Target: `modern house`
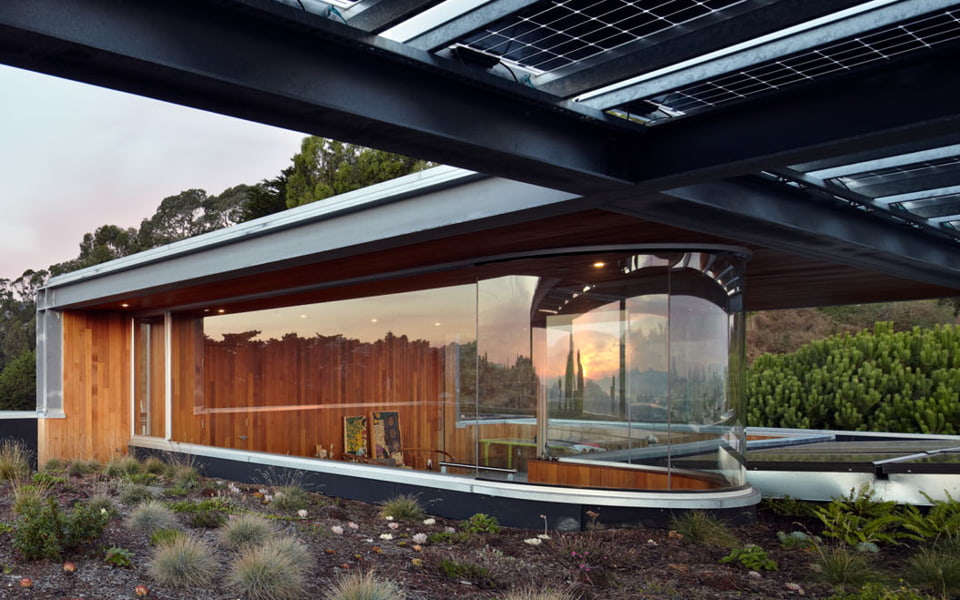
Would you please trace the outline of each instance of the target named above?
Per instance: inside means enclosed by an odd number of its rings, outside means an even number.
[[[483,510],[510,524],[531,525],[547,513],[554,528],[579,528],[592,510],[612,525],[645,522],[675,510],[708,509],[748,519],[760,495],[745,482],[743,405],[743,311],[789,307],[951,296],[960,288],[960,130],[955,71],[960,31],[956,2],[751,0],[632,3],[495,0],[491,2],[199,0],[141,4],[99,0],[40,0],[0,5],[0,60],[10,64],[458,166],[438,168],[53,279],[38,299],[39,458],[79,455],[104,459],[129,450],[190,453],[215,473],[253,480],[265,469],[297,469],[316,490],[373,501],[408,491],[430,501],[430,511],[459,518]]]

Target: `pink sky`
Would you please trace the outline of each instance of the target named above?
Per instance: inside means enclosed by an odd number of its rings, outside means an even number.
[[[304,134],[261,125],[0,65],[0,235],[0,278],[14,279],[28,269],[40,269],[77,256],[83,235],[106,223],[131,228],[153,214],[163,198],[197,187],[213,195],[240,183],[252,184],[278,175],[298,150]]]

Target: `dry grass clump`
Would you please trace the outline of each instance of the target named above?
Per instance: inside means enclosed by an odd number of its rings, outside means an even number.
[[[333,585],[325,591],[323,596],[324,600],[403,600],[407,597],[405,591],[394,582],[377,577],[371,570],[365,573],[355,572],[340,577]]]
[[[574,595],[570,592],[552,589],[538,589],[531,587],[524,587],[510,592],[505,595],[503,600],[575,600]]]
[[[283,546],[272,542],[259,547],[247,546],[233,564],[228,577],[228,585],[237,591],[241,597],[250,600],[293,600],[302,596],[306,578],[306,568],[294,558],[289,546]]]
[[[736,536],[732,533],[727,525],[707,513],[700,511],[692,511],[671,520],[671,527],[682,535],[684,540],[699,545],[717,546],[723,548],[733,548],[738,547],[740,543]]]
[[[192,536],[186,535],[177,537],[168,543],[159,545],[147,567],[148,573],[159,584],[181,589],[205,586],[212,582],[216,573],[216,562],[210,548],[200,540]]]
[[[19,441],[6,440],[0,443],[0,481],[7,480],[15,480],[26,477],[30,474],[31,454],[29,450]]]
[[[267,541],[274,531],[272,524],[264,518],[254,515],[245,514],[230,520],[219,529],[219,541],[225,547],[233,549],[241,549],[252,546],[258,546]]]
[[[396,520],[400,521],[415,522],[420,521],[424,518],[425,514],[424,510],[416,497],[409,495],[399,495],[388,500],[384,503],[380,513],[385,517],[391,517]]]
[[[176,529],[179,525],[176,515],[170,508],[156,501],[148,501],[137,506],[125,520],[124,524],[128,529],[149,535],[158,530],[165,529]]]

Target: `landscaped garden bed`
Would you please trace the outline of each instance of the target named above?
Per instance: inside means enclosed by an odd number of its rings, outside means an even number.
[[[253,485],[200,477],[201,465],[119,457],[108,464],[52,461],[35,474],[16,464],[14,447],[0,446],[0,598],[147,598],[205,600],[322,598],[350,600],[427,599],[566,598],[599,599],[678,598],[685,599],[837,597],[866,600],[950,597],[960,591],[960,508],[953,502],[938,503],[928,512],[873,501],[868,490],[854,490],[849,497],[818,507],[788,499],[763,504],[755,524],[731,529],[701,513],[690,513],[665,524],[663,529],[605,529],[603,511],[591,514],[590,530],[577,533],[501,528],[493,518],[479,514],[461,522],[429,516],[429,498],[398,497],[380,506],[304,492],[294,477],[281,480],[265,469]],[[350,595],[336,586],[375,587],[376,595]]]

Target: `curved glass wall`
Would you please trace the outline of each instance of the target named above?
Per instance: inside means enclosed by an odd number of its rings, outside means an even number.
[[[460,278],[473,283],[232,314],[174,315],[174,441],[436,471],[447,474],[586,487],[669,490],[714,489],[744,486],[742,409],[743,329],[741,309],[743,253],[721,249],[633,252],[616,249],[515,258],[472,267]]]

